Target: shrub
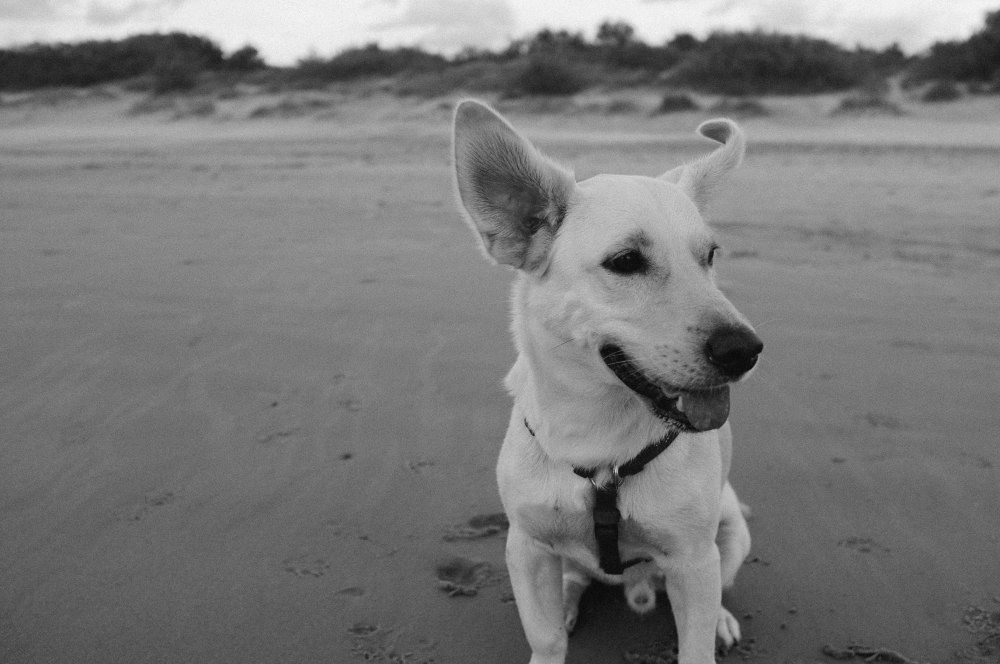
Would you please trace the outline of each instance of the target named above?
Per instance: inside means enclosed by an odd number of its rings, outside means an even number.
[[[723,98],[714,104],[710,109],[714,113],[747,117],[756,117],[769,115],[770,111],[760,101],[750,98]]]
[[[182,58],[191,62],[200,72],[221,69],[223,62],[222,50],[210,40],[198,36],[175,32],[176,33],[135,35],[119,41],[90,41],[65,44],[35,44],[19,48],[0,50],[0,89],[21,90],[43,87],[62,86],[84,86],[132,78],[151,73],[159,64],[172,58]]]
[[[668,113],[700,110],[700,107],[688,94],[666,93],[661,100],[656,112],[663,114]]]
[[[253,119],[279,117],[284,118],[303,117],[317,111],[328,109],[334,105],[333,101],[328,99],[300,98],[287,96],[274,105],[264,105],[253,110],[248,117]]]
[[[611,99],[603,109],[603,113],[610,115],[632,114],[637,112],[640,110],[638,105],[633,101],[629,99]]]
[[[175,111],[172,119],[177,120],[191,117],[202,118],[209,117],[215,114],[216,108],[214,102],[208,99],[197,99],[186,104],[181,108]]]
[[[890,93],[891,89],[889,82],[884,76],[880,76],[875,73],[866,77],[859,85],[858,90],[861,95],[873,97],[884,97]]]
[[[227,84],[220,87],[216,90],[215,95],[216,99],[221,100],[219,101],[238,99],[244,96],[244,93],[238,88],[232,85]]]
[[[606,115],[626,115],[637,114],[642,110],[639,104],[632,99],[622,98],[612,98],[605,101],[598,101],[582,104],[573,104],[572,100],[568,100],[569,104],[566,110],[572,110],[584,113],[590,113]]]
[[[153,68],[153,94],[160,95],[177,92],[186,92],[192,90],[197,83],[200,66],[193,58],[182,55],[174,54],[161,58]]]
[[[668,46],[660,47],[651,46],[634,38],[634,27],[624,22],[610,22],[606,21],[599,26],[596,38],[596,49],[605,63],[614,68],[661,72],[675,65],[681,59],[678,51]]]
[[[781,93],[802,94],[843,89],[857,84],[866,74],[863,59],[823,39],[759,32],[715,33],[692,49],[669,77],[673,82],[708,92],[735,95]]]
[[[401,94],[428,97],[442,96],[459,90],[472,93],[493,92],[502,92],[511,89],[522,67],[518,62],[510,62],[490,60],[481,60],[454,64],[442,70],[417,73],[403,78],[396,83],[396,91]]]
[[[961,91],[954,81],[943,80],[932,84],[921,96],[922,101],[931,103],[953,101],[959,99],[962,95]]]
[[[498,109],[504,112],[528,113],[558,115],[565,115],[577,112],[582,109],[575,103],[573,99],[567,96],[530,96],[515,98],[503,98],[498,101]]]
[[[175,98],[168,96],[148,96],[134,103],[130,108],[128,112],[129,115],[143,115],[157,113],[169,110],[176,112],[178,107]]]
[[[938,42],[932,45],[929,53],[923,58],[916,62],[911,71],[911,78],[915,81],[940,80],[965,81],[989,81],[1000,73],[1000,9],[986,14],[984,27],[964,41]]]
[[[225,68],[232,71],[243,72],[247,72],[259,70],[265,68],[266,64],[260,56],[258,50],[251,45],[247,45],[232,53],[225,61]]]
[[[832,115],[845,114],[901,115],[903,115],[903,111],[898,105],[888,100],[882,95],[865,94],[864,92],[857,92],[842,99],[836,108],[832,111]]]
[[[404,73],[411,73],[442,69],[446,66],[447,62],[442,56],[431,54],[416,48],[383,49],[373,43],[361,48],[348,49],[328,60],[312,56],[299,61],[295,71],[296,78],[312,82],[323,82],[344,81],[362,78],[386,77]]]
[[[549,57],[558,56],[576,58],[584,57],[593,50],[580,32],[571,33],[565,30],[554,31],[544,27],[534,36],[526,40],[516,40],[508,46],[507,54],[515,57],[519,55],[540,55]]]
[[[949,41],[951,42],[938,42],[933,44],[928,55],[917,63],[913,68],[910,76],[911,82],[918,82],[930,80],[966,80],[978,77],[978,67],[973,53],[967,42]]]
[[[565,96],[578,93],[587,86],[587,80],[580,68],[564,58],[554,57],[530,56],[520,71],[510,83],[506,91],[507,96],[531,95],[552,96]]]

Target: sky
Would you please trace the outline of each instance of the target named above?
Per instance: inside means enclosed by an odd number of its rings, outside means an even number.
[[[702,38],[713,30],[763,29],[825,38],[848,47],[859,45],[881,48],[897,42],[908,54],[922,51],[935,41],[965,38],[982,26],[986,11],[1000,10],[1000,0],[0,0],[0,47],[40,42],[116,39],[135,33],[181,31],[208,37],[229,52],[248,44],[255,46],[269,64],[289,65],[306,56],[329,57],[347,48],[377,42],[385,47],[412,45],[451,55],[465,46],[499,48],[513,39],[530,35],[545,27],[581,32],[591,39],[602,20],[624,20],[633,26],[639,39],[657,45],[684,31]]]

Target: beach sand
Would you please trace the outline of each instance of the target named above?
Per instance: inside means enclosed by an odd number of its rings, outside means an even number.
[[[494,464],[511,405],[500,383],[514,356],[508,331],[507,294],[511,274],[484,261],[454,205],[449,170],[447,104],[373,96],[291,119],[198,118],[128,115],[129,97],[0,107],[0,661],[7,663],[166,662],[526,662],[529,654],[506,579]],[[726,604],[743,623],[744,644],[725,661],[818,662],[824,645],[886,647],[918,662],[988,662],[1000,648],[1000,101],[988,96],[939,107],[916,106],[904,117],[829,117],[804,101],[787,100],[770,116],[743,120],[751,144],[747,160],[708,208],[725,250],[718,263],[721,285],[766,341],[758,372],[733,390],[734,486],[752,509],[753,552]],[[510,117],[544,149],[583,177],[603,171],[656,174],[711,148],[692,134],[705,112],[668,116],[541,115],[511,110]],[[665,598],[649,617],[629,614],[618,589],[595,588],[584,600],[580,625],[570,642],[570,662],[652,661],[670,647],[674,629]]]

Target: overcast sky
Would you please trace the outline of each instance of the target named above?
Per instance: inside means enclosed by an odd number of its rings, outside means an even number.
[[[1000,0],[0,0],[0,46],[18,45],[33,42],[118,38],[141,32],[181,31],[208,36],[228,52],[247,44],[255,45],[270,64],[291,64],[308,53],[328,57],[346,48],[376,41],[384,46],[411,45],[451,53],[466,45],[495,48],[545,27],[581,31],[590,38],[602,20],[623,20],[633,24],[640,39],[658,44],[678,33],[689,32],[701,37],[715,29],[762,29],[819,36],[849,46],[883,47],[897,41],[907,53],[920,51],[939,39],[963,39],[981,26],[986,12],[1000,8]]]

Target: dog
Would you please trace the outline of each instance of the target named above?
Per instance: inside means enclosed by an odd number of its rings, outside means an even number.
[[[680,664],[707,664],[740,640],[740,624],[722,605],[722,590],[730,587],[751,546],[744,510],[728,480],[732,446],[729,413],[729,385],[749,375],[764,345],[746,319],[716,286],[713,266],[719,246],[700,213],[713,189],[743,160],[746,139],[738,126],[728,118],[703,122],[696,131],[719,144],[710,154],[656,177],[599,175],[577,183],[572,172],[546,156],[489,106],[467,99],[456,106],[453,128],[454,182],[461,210],[489,260],[516,269],[511,301],[516,360],[504,383],[514,403],[497,465],[498,490],[510,524],[506,544],[506,560],[515,600],[534,664],[564,663],[581,596],[591,580],[624,585],[628,606],[642,614],[655,606],[657,586],[665,586],[677,628]]]

